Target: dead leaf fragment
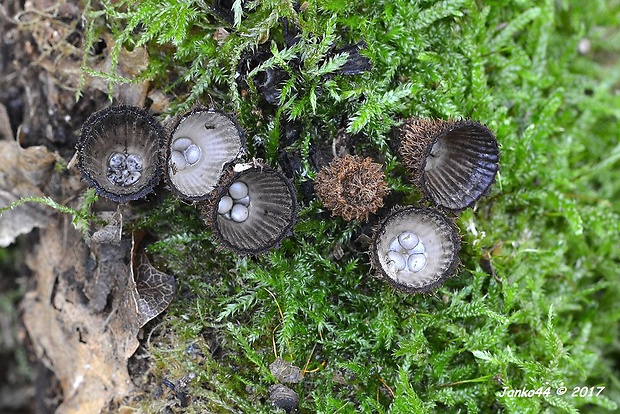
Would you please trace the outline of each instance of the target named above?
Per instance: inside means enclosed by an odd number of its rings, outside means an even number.
[[[95,231],[91,237],[92,242],[101,244],[102,243],[110,243],[118,245],[121,241],[122,237],[122,229],[123,225],[122,216],[120,209],[111,214],[104,214],[110,212],[103,212],[99,214],[106,220],[108,224],[101,228]]]
[[[284,360],[278,357],[269,367],[271,372],[276,378],[279,381],[285,383],[297,383],[301,381],[303,377],[300,368],[294,365],[290,362]]]
[[[145,253],[137,244],[134,237],[132,241],[132,255],[129,278],[117,293],[118,304],[115,305],[116,311],[110,323],[110,327],[113,331],[122,332],[134,332],[136,336],[139,329],[166,309],[173,299],[176,288],[174,277],[155,269],[148,260]],[[126,341],[119,347],[127,359],[137,350],[138,342]]]
[[[0,139],[14,140],[14,136],[11,127],[7,109],[1,102],[0,105]]]
[[[5,207],[24,197],[40,197],[44,195],[42,189],[47,182],[56,159],[56,154],[49,152],[45,147],[39,146],[23,148],[15,141],[3,140],[0,143],[0,207]],[[0,247],[5,247],[13,243],[19,235],[28,233],[36,227],[44,227],[47,223],[51,214],[51,210],[41,204],[27,203],[0,214]]]
[[[175,293],[176,287],[174,277],[158,270],[151,265],[144,251],[140,251],[135,258],[134,269],[133,275],[135,279],[135,288],[130,290],[135,302],[139,327],[141,327],[164,311],[171,303]]]
[[[174,278],[156,269],[149,263],[144,251],[127,238],[117,243],[111,238],[99,243],[90,238],[90,249],[83,236],[69,223],[69,217],[60,215],[41,232],[40,242],[28,256],[27,263],[34,275],[36,289],[26,294],[22,304],[24,322],[38,358],[57,376],[63,392],[63,400],[56,414],[98,413],[113,401],[119,401],[135,390],[127,369],[127,362],[139,346],[138,334],[141,327],[168,307],[175,293]]]

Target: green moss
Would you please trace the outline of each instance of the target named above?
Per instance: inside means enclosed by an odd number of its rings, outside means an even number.
[[[402,167],[387,144],[390,130],[401,116],[466,117],[482,121],[496,133],[501,146],[501,173],[489,196],[457,219],[464,239],[460,274],[431,296],[405,296],[372,278],[367,257],[355,239],[362,226],[327,216],[315,201],[304,208],[294,236],[273,253],[257,258],[240,258],[218,249],[194,209],[171,199],[149,210],[139,225],[150,229],[161,240],[150,247],[160,265],[178,276],[180,292],[163,322],[161,341],[150,342],[154,376],[179,378],[191,371],[196,374],[188,392],[194,412],[268,412],[267,387],[275,381],[267,368],[277,354],[308,370],[303,382],[293,387],[300,394],[302,412],[582,412],[616,411],[620,395],[616,357],[618,352],[618,222],[620,186],[616,171],[620,157],[617,134],[620,129],[618,49],[620,2],[534,1],[402,1],[306,2],[302,13],[283,1],[234,2],[233,23],[226,23],[203,2],[104,2],[102,8],[92,7],[88,15],[90,40],[106,29],[117,39],[113,52],[142,45],[149,49],[150,65],[142,76],[177,96],[169,112],[181,111],[200,99],[237,114],[250,140],[250,155],[260,155],[275,165],[282,139],[280,127],[294,119],[300,123],[300,139],[292,145],[304,155],[298,185],[313,175],[307,158],[311,146],[329,145],[338,132],[352,135],[356,152],[378,154],[385,163],[390,186],[412,203],[420,197],[402,178]],[[335,48],[364,39],[374,70],[353,77],[337,74],[347,56],[331,53]],[[267,105],[252,81],[259,71],[277,67],[287,73],[277,105]],[[250,72],[247,90],[237,87],[237,66],[243,55],[257,50],[262,41],[272,56]],[[188,342],[216,338],[220,350],[197,360],[183,358]],[[513,389],[551,387],[551,395],[528,398],[499,397],[504,386]],[[299,42],[286,47],[281,22],[284,17],[300,28]],[[598,397],[571,397],[576,386],[607,387]],[[578,55],[577,44],[584,36],[592,41],[592,52]],[[220,44],[212,37],[215,30],[225,25],[230,33]],[[559,396],[554,391],[565,385],[569,395]],[[114,88],[118,79],[106,75]]]

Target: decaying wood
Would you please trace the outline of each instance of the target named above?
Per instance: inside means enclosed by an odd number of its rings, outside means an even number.
[[[120,354],[118,348],[137,348],[136,332],[128,332],[124,335],[114,335],[106,322],[106,315],[93,312],[89,306],[86,298],[77,287],[87,271],[90,254],[81,234],[68,223],[65,217],[60,217],[57,222],[41,231],[40,243],[27,259],[27,263],[35,275],[37,288],[27,294],[22,303],[24,322],[39,358],[59,379],[63,392],[63,401],[56,413],[98,413],[112,398],[128,394],[132,388],[124,350]]]

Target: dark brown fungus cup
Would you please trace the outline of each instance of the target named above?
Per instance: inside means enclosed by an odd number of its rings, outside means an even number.
[[[137,107],[120,105],[106,108],[91,115],[83,125],[77,146],[78,152],[78,166],[84,179],[95,189],[96,193],[117,202],[126,202],[141,198],[150,193],[159,181],[161,173],[160,149],[164,139],[164,132],[159,122],[145,111]]]
[[[438,205],[454,211],[460,211],[473,205],[491,186],[498,171],[499,155],[498,143],[494,135],[485,125],[470,120],[435,120],[412,118],[407,120],[398,130],[400,155],[415,184],[421,188],[427,198]]]
[[[425,208],[406,207],[402,209],[394,211],[383,220],[376,230],[371,248],[371,260],[380,277],[399,290],[410,293],[429,292],[439,287],[444,281],[455,273],[459,262],[460,238],[458,230],[451,221],[437,210]]]
[[[388,192],[384,174],[380,164],[373,162],[371,158],[363,158],[358,156],[346,155],[340,158],[336,158],[318,173],[315,180],[315,190],[322,203],[336,215],[340,215],[346,220],[368,220],[369,214],[374,213],[383,205],[383,198]]]
[[[282,409],[287,413],[296,412],[300,402],[299,396],[295,391],[288,387],[282,384],[274,384],[269,387],[269,399],[274,406],[278,408]]]
[[[226,166],[240,156],[243,149],[243,135],[235,120],[230,116],[217,110],[198,107],[181,116],[171,130],[166,148],[166,166],[168,183],[173,192],[180,198],[193,201],[205,199],[215,188]]]
[[[215,196],[204,207],[205,221],[210,224],[215,235],[224,246],[240,254],[257,254],[265,252],[279,244],[284,238],[289,236],[296,221],[298,209],[295,190],[291,182],[280,172],[265,165],[245,164],[237,164],[223,175]]]

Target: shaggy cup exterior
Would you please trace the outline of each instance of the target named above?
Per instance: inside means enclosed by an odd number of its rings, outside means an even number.
[[[315,189],[320,200],[335,215],[342,216],[346,221],[354,220],[367,221],[369,215],[376,212],[383,204],[383,199],[388,192],[384,174],[380,164],[373,162],[371,158],[363,158],[358,156],[346,155],[340,158],[336,158],[318,173],[315,180]]]

